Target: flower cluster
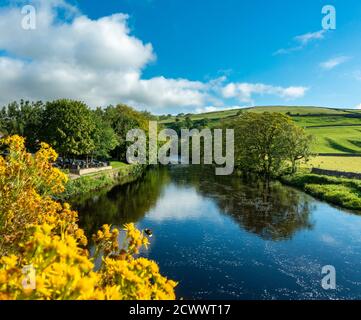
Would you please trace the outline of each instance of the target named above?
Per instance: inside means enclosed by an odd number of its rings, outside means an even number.
[[[141,247],[148,245],[148,238],[132,224],[126,224],[123,245],[119,244],[120,233],[118,229],[106,225],[93,236],[96,246],[95,255],[91,256],[85,248],[87,241],[83,231],[77,224],[77,213],[67,204],[60,204],[52,199],[51,195],[62,191],[67,178],[62,172],[52,167],[51,163],[58,155],[47,144],[41,144],[40,150],[34,155],[27,153],[24,146],[24,139],[17,135],[0,140],[0,144],[8,147],[10,153],[5,157],[0,157],[0,299],[175,299],[174,289],[177,283],[162,276],[156,263],[141,257],[136,257]],[[24,279],[28,278],[24,273],[24,266],[31,266],[35,271],[32,280],[36,288],[24,285]],[[94,270],[94,259],[102,254],[102,262],[98,271]]]

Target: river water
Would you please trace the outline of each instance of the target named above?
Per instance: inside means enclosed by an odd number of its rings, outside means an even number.
[[[96,231],[102,224],[110,224],[121,227],[125,222],[135,222],[140,229],[149,228],[154,232],[149,249],[143,255],[158,262],[162,274],[179,282],[177,289],[177,298],[202,299],[361,299],[361,216],[323,203],[299,191],[276,182],[268,186],[260,182],[244,182],[237,176],[215,177],[213,169],[180,165],[149,170],[142,179],[134,183],[98,193],[76,202],[75,206],[80,214],[80,223],[89,235]],[[333,265],[336,270],[336,290],[325,290],[321,285],[322,276],[321,271],[324,265]]]

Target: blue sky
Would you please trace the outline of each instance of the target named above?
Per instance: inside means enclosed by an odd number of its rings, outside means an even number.
[[[75,35],[73,41],[81,41],[91,52],[109,49],[103,37],[92,43],[84,33],[79,35],[74,23],[75,17],[84,16],[89,20],[89,28],[95,27],[98,20],[119,13],[127,14],[126,18],[116,23],[127,28],[124,33],[128,40],[142,43],[141,50],[131,52],[140,56],[147,52],[144,59],[138,62],[131,61],[129,69],[124,74],[124,66],[115,61],[118,57],[124,61],[128,61],[124,55],[124,42],[113,50],[117,56],[111,57],[102,53],[96,60],[102,66],[83,66],[82,60],[76,61],[65,53],[63,62],[69,65],[58,71],[56,75],[66,72],[67,68],[74,70],[79,68],[83,75],[67,74],[68,79],[79,77],[78,82],[84,81],[84,73],[96,71],[99,76],[126,81],[131,75],[130,68],[138,75],[131,89],[103,87],[98,83],[92,81],[77,90],[80,100],[95,100],[89,92],[102,92],[103,97],[97,100],[96,105],[116,103],[117,99],[157,113],[217,110],[239,106],[260,105],[310,105],[355,108],[361,104],[361,0],[335,0],[331,1],[309,0],[295,1],[275,0],[271,1],[261,0],[202,0],[192,1],[170,0],[140,0],[66,1],[78,12],[65,21],[60,10],[69,11],[64,6],[65,1],[51,1],[56,17],[42,31],[42,36],[34,35],[34,43],[43,44],[47,34],[56,38],[62,33],[53,31],[60,25],[72,24]],[[24,77],[30,77],[25,68],[40,69],[39,65],[61,60],[61,55],[50,51],[48,58],[41,53],[33,54],[34,49],[20,36],[18,47],[8,41],[2,41],[0,32],[0,57],[9,57],[16,62],[33,61],[24,65],[18,81],[24,83]],[[20,87],[32,98],[54,99],[63,94],[75,99],[77,94],[66,87],[64,79],[60,78],[51,83],[50,92],[42,96],[41,80],[35,78],[37,85],[34,89]],[[335,5],[337,24],[336,30],[322,31],[321,21],[323,17],[321,10],[324,5]],[[118,77],[108,73],[103,66],[114,60],[114,71],[119,69]],[[9,1],[0,1],[4,14],[9,15]],[[36,7],[44,6],[44,1],[29,1]],[[11,1],[11,7],[20,7],[19,1]],[[74,57],[85,56],[73,50]],[[68,38],[56,39],[61,44]],[[161,97],[152,97],[155,90]],[[86,55],[86,61],[93,61]]]

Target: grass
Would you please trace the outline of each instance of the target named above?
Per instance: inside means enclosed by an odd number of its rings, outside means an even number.
[[[315,136],[316,141],[312,151],[319,153],[361,153],[361,127],[334,127],[312,128],[307,128],[307,132]]]
[[[83,176],[77,179],[69,180],[65,187],[65,191],[60,198],[63,199],[68,199],[80,195],[86,194],[92,191],[99,190],[110,186],[114,184],[114,179],[105,174],[98,176]]]
[[[128,166],[129,166],[129,165],[123,162],[117,161],[111,161],[110,164],[113,168],[113,169],[124,168]]]
[[[305,171],[302,171],[294,175],[284,177],[280,180],[289,185],[294,186],[317,198],[339,206],[345,208],[355,210],[361,210],[361,180],[332,177],[313,174],[311,174]]]
[[[188,114],[192,120],[209,119],[209,120],[216,119],[216,120],[223,119],[229,117],[236,116],[240,110],[245,111],[249,111],[261,113],[266,111],[270,112],[291,113],[291,115],[310,115],[314,114],[333,115],[343,115],[350,112],[343,109],[336,109],[317,107],[309,107],[287,106],[269,106],[265,107],[257,107],[238,109],[233,109],[221,111],[217,111],[198,114]],[[160,122],[169,123],[174,122],[176,118],[184,119],[186,115],[181,117],[173,116]]]
[[[91,192],[113,186],[113,185],[118,184],[122,184],[130,182],[135,180],[141,176],[144,171],[145,167],[141,165],[131,165],[116,161],[110,163],[114,169],[110,170],[104,171],[83,176],[76,179],[69,180],[65,187],[65,191],[59,198],[63,200],[76,197],[85,195]]]
[[[303,165],[304,168],[317,168],[329,170],[342,171],[350,172],[361,173],[361,157],[352,157],[330,156],[318,156],[311,159],[308,163]]]
[[[305,127],[310,127],[331,126],[360,126],[359,130],[361,127],[361,118],[352,118],[345,116],[337,116],[329,115],[327,116],[310,116],[298,117],[296,116],[292,117],[293,121],[300,126]]]

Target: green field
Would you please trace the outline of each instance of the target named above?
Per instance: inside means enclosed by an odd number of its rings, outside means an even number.
[[[361,128],[361,118],[350,118],[346,116],[339,116],[327,115],[325,116],[304,116],[300,117],[294,116],[292,117],[295,122],[299,125],[303,127],[309,127],[330,126],[348,126],[359,125]]]
[[[312,168],[316,168],[329,170],[342,171],[361,173],[361,157],[352,157],[330,156],[318,156],[313,158],[301,167]]]
[[[205,118],[211,120],[217,120],[234,116],[236,116],[240,110],[244,111],[261,112],[270,112],[291,113],[291,115],[312,115],[316,114],[335,115],[343,115],[351,113],[355,113],[359,110],[350,111],[345,109],[336,109],[316,107],[279,106],[270,106],[268,107],[257,107],[238,109],[234,109],[222,111],[218,111],[198,114],[189,114],[182,116],[173,116],[160,122],[167,123],[173,122],[177,118],[181,120],[188,116],[193,120],[199,120]]]
[[[361,127],[355,127],[345,126],[343,127],[332,127],[310,128],[306,129],[308,133],[314,135],[315,139],[315,144],[312,151],[319,153],[361,153]]]
[[[236,116],[240,110],[243,112],[278,112],[288,114],[300,126],[304,127],[311,134],[315,137],[315,143],[312,150],[316,153],[336,153],[340,154],[351,153],[361,153],[361,110],[345,109],[339,109],[315,107],[279,106],[270,106],[268,107],[257,107],[244,109],[237,109],[197,114],[191,114],[179,116],[173,116],[161,122],[165,124],[174,122],[178,118],[179,121],[183,121],[187,115],[194,121],[198,121],[202,119],[207,119],[211,127],[216,127],[226,120]]]

